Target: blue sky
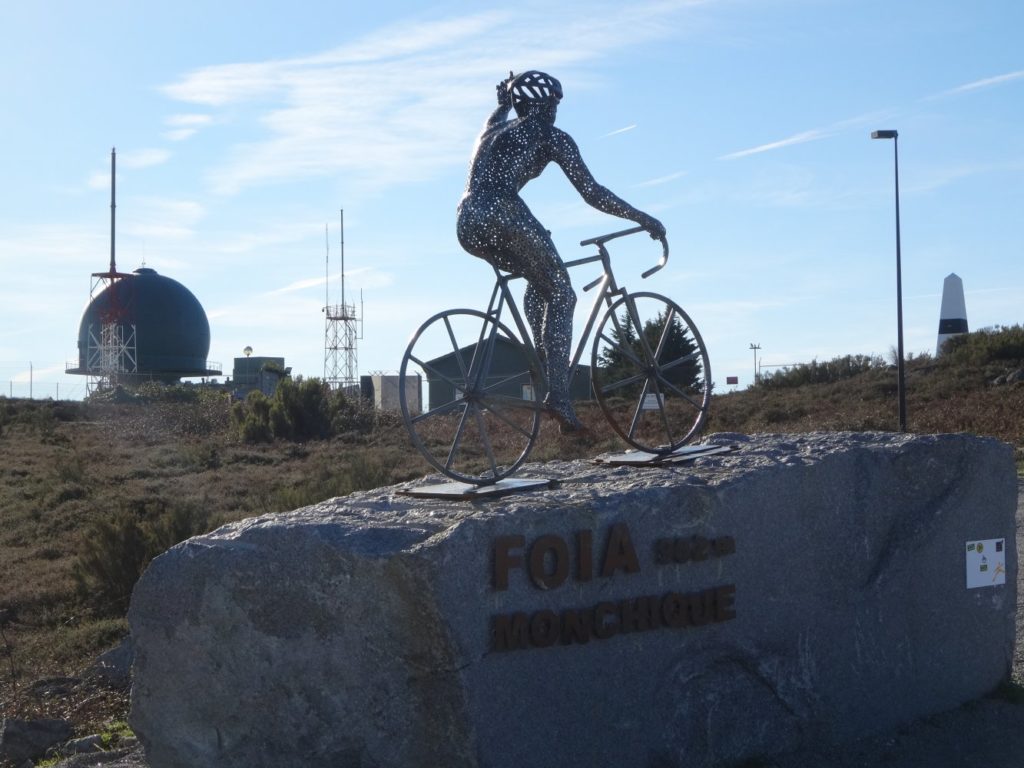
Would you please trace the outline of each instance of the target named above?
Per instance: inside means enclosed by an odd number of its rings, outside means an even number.
[[[454,213],[475,136],[494,102],[494,85],[510,70],[543,69],[561,79],[565,92],[557,123],[574,137],[597,180],[665,223],[673,251],[668,267],[646,282],[638,276],[658,255],[641,240],[623,249],[620,276],[629,287],[666,293],[688,310],[709,346],[714,380],[724,390],[727,375],[751,382],[756,342],[765,365],[821,360],[848,353],[887,355],[896,342],[893,145],[868,138],[872,129],[898,129],[906,350],[934,350],[943,277],[954,271],[963,279],[971,328],[1024,321],[1024,47],[1024,5],[1014,0],[753,0],[470,3],[32,2],[0,1],[0,81],[4,183],[0,188],[0,389],[27,396],[30,365],[35,396],[83,396],[84,380],[62,374],[75,357],[78,323],[89,298],[90,276],[109,261],[109,151],[118,149],[117,258],[121,271],[145,265],[188,286],[207,310],[213,338],[209,357],[227,370],[247,344],[258,354],[284,356],[297,374],[323,375],[326,225],[330,226],[331,303],[338,301],[338,210],[345,209],[346,298],[364,296],[359,372],[395,371],[411,331],[430,314],[452,306],[481,307],[492,279],[488,266],[462,252],[454,236]],[[583,204],[556,167],[552,167],[523,193],[567,260],[582,255],[579,240],[625,226]]]

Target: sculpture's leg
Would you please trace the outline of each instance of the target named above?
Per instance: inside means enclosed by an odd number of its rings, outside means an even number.
[[[542,343],[547,355],[547,372],[549,383],[548,405],[556,414],[563,425],[573,427],[579,426],[571,405],[568,372],[572,338],[572,321],[576,298],[566,271],[563,266],[557,273],[551,275],[550,296],[544,304]]]
[[[534,345],[541,363],[546,372],[547,354],[543,338],[544,320],[544,301],[533,286],[529,285],[525,291],[524,304],[526,317],[532,333]]]

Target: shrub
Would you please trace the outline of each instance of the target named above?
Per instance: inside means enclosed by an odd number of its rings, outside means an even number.
[[[121,509],[104,519],[95,521],[86,531],[81,551],[74,566],[73,574],[81,592],[86,593],[102,608],[106,608],[109,615],[118,615],[126,611],[132,588],[153,555],[145,533],[137,518],[128,509]]]
[[[1024,361],[1024,327],[1017,325],[1009,327],[996,326],[990,329],[984,329],[971,333],[953,336],[945,342],[940,361],[946,365],[985,365],[991,363],[1009,361]]]
[[[286,378],[280,382],[271,399],[257,391],[250,392],[245,401],[234,405],[232,409],[232,417],[244,442],[269,442],[275,439],[298,441],[326,439],[341,434],[352,432],[364,434],[373,430],[375,423],[374,410],[357,398],[351,398],[316,378],[291,380]]]
[[[270,442],[273,438],[273,433],[270,421],[271,401],[259,391],[254,391],[249,393],[244,402],[236,402],[232,407],[232,417],[239,430],[239,434],[242,440],[247,443]]]
[[[134,585],[152,559],[174,545],[186,539],[209,531],[215,526],[209,515],[196,507],[181,503],[171,504],[159,500],[124,505],[107,516],[93,522],[86,530],[73,569],[73,575],[80,592],[94,603],[100,612],[107,615],[122,615],[127,608]]]
[[[766,389],[796,388],[810,384],[833,383],[854,377],[869,371],[884,368],[885,364],[880,357],[863,355],[846,355],[824,362],[814,360],[810,363],[782,369],[769,374],[762,374],[757,386]]]

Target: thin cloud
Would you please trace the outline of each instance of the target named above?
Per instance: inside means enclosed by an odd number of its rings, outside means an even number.
[[[719,160],[730,160],[817,140],[854,128],[870,124],[877,124],[890,118],[893,114],[892,110],[878,110],[837,121],[826,127],[814,129],[802,132],[782,140],[760,145],[747,149],[720,156]]]
[[[110,187],[110,176],[109,172],[96,172],[90,176],[86,183],[89,189],[104,189]]]
[[[951,166],[942,166],[925,169],[919,172],[913,185],[908,187],[908,191],[919,192],[928,192],[957,182],[964,179],[980,175],[995,173],[1001,173],[1012,174],[1024,170],[1024,161],[1017,160],[996,163],[966,164]]]
[[[927,98],[934,99],[947,97],[1004,84],[1024,78],[1024,70],[1016,71],[971,82],[939,93]]]
[[[162,134],[167,140],[178,142],[190,138],[198,132],[199,128],[204,127],[212,123],[212,117],[207,114],[196,114],[178,114],[167,117],[164,122],[172,129]]]
[[[118,154],[118,165],[125,168],[134,169],[139,169],[162,164],[166,162],[170,158],[171,154],[167,149],[146,149],[129,151]]]
[[[324,285],[327,279],[324,275],[320,277],[312,278],[296,281],[284,287],[267,292],[263,295],[272,296],[281,294],[290,293]]]
[[[637,128],[637,124],[632,124],[622,128],[617,129],[605,134],[602,138],[607,138],[628,132],[633,130]]]
[[[802,132],[781,140],[730,153],[719,157],[720,160],[732,160],[799,144],[815,141],[830,135],[827,131],[816,129]]]
[[[546,5],[544,25],[536,25],[534,13],[490,11],[462,17],[395,25],[344,46],[309,57],[204,67],[163,88],[168,97],[215,110],[231,106],[233,115],[255,120],[266,135],[262,139],[234,146],[208,176],[214,191],[231,195],[249,186],[339,173],[370,191],[429,179],[442,170],[465,164],[467,149],[493,102],[493,84],[511,67],[541,66],[565,77],[618,51],[678,32],[681,13],[698,2],[679,0],[624,7],[608,5],[603,12],[582,16]],[[510,62],[507,51],[516,51]],[[491,80],[480,76],[491,71]]]
[[[173,127],[195,127],[207,125],[212,122],[212,117],[207,114],[178,114],[169,116],[165,121],[166,124]]]
[[[131,209],[123,210],[119,220],[119,233],[142,240],[151,239],[156,242],[168,239],[180,240],[189,238],[194,234],[196,225],[205,217],[205,208],[195,201],[139,197],[132,200]]]
[[[634,187],[639,188],[643,188],[656,186],[668,183],[686,175],[687,171],[680,171],[671,174],[645,181],[635,184]]]

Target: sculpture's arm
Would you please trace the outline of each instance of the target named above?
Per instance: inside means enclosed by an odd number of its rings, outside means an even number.
[[[508,90],[508,83],[512,78],[512,73],[510,73],[510,77],[496,85],[496,92],[498,104],[496,108],[488,118],[485,126],[485,130],[491,129],[505,122],[512,105],[511,99],[511,95]]]
[[[605,213],[634,221],[645,229],[656,239],[664,237],[665,228],[660,221],[627,203],[595,180],[583,160],[575,141],[565,132],[555,129],[552,140],[553,159],[561,168],[574,187],[588,204]]]

